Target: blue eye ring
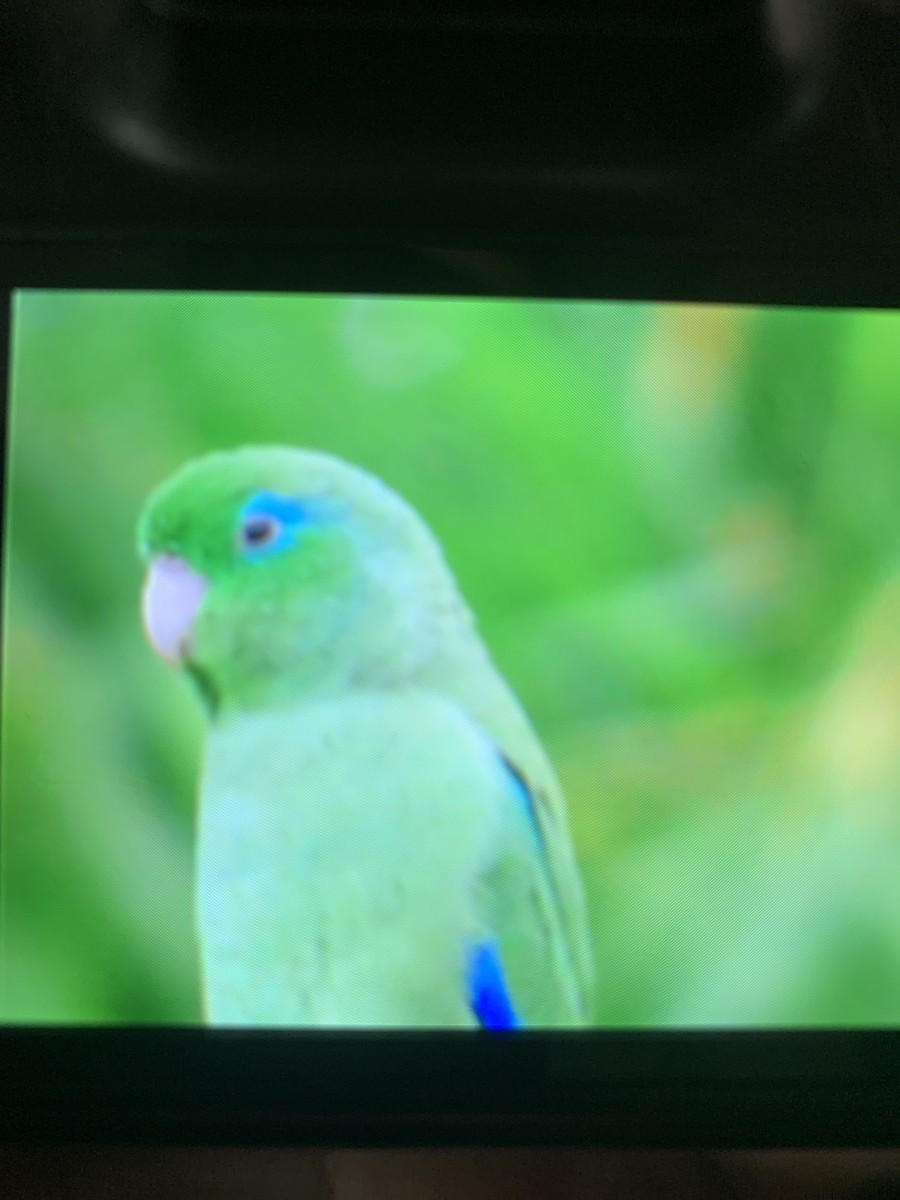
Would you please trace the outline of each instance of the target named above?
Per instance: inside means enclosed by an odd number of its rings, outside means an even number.
[[[286,549],[294,545],[302,530],[309,523],[309,514],[305,503],[270,492],[262,492],[253,496],[241,509],[237,538],[241,550],[252,557],[270,555]]]

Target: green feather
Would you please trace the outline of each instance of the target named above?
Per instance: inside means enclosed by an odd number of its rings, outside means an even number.
[[[211,719],[199,816],[198,901],[209,1019],[216,1024],[471,1025],[464,980],[465,949],[488,933],[497,939],[518,1012],[526,1025],[572,1025],[589,1021],[592,968],[583,897],[562,795],[551,766],[521,706],[492,663],[435,538],[414,510],[374,477],[331,456],[280,447],[251,447],[209,456],[187,466],[149,498],[138,536],[144,559],[174,553],[210,582],[182,663],[203,695]],[[238,536],[242,506],[262,491],[299,501],[316,513],[291,547],[258,560],[248,555]],[[515,801],[502,756],[520,773],[533,797],[543,850]]]

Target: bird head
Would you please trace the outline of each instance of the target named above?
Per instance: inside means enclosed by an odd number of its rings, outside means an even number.
[[[436,622],[463,608],[437,543],[413,509],[374,477],[329,455],[281,447],[244,447],[193,460],[158,488],[148,500],[139,525],[139,548],[148,570],[143,596],[143,621],[150,642],[165,659],[187,671],[198,686],[210,711],[294,703],[303,693],[361,683],[375,684],[411,670],[429,653]]]

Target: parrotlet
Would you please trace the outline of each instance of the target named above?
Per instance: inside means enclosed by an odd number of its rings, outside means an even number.
[[[156,650],[193,680],[209,717],[197,817],[196,899],[205,1020],[215,1026],[517,1029],[579,1026],[590,1022],[593,969],[584,898],[564,804],[554,771],[523,709],[492,661],[435,537],[414,509],[372,474],[325,453],[289,447],[247,446],[192,460],[150,495],[139,524],[139,548],[148,568],[142,603],[145,631]]]

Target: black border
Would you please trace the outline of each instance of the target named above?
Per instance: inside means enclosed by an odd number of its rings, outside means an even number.
[[[170,1028],[140,1029],[32,1029],[0,1028],[0,1131],[6,1138],[137,1142],[408,1146],[412,1145],[813,1146],[896,1146],[900,1132],[900,1031],[609,1031],[498,1036],[475,1033],[407,1033],[257,1032]]]
[[[900,274],[893,269],[896,249],[864,241],[808,247],[801,254],[782,244],[773,244],[767,254],[710,239],[618,237],[593,241],[533,239],[519,232],[502,241],[496,237],[393,239],[310,236],[291,228],[271,227],[263,234],[249,224],[174,230],[170,234],[125,224],[116,230],[88,228],[64,234],[48,228],[23,239],[0,227],[0,289],[32,288],[346,292],[695,302],[823,307],[900,308]]]
[[[900,1144],[900,1030],[627,1030],[503,1035],[455,1033],[256,1032],[167,1027],[121,1029],[0,1026],[0,1140],[333,1145],[575,1145],[705,1147],[890,1146]],[[846,249],[840,257],[749,259],[730,249],[661,243],[613,247],[482,245],[451,246],[315,240],[272,230],[265,238],[233,230],[180,238],[122,230],[117,237],[85,230],[81,236],[0,243],[0,289],[27,287],[352,292],[592,298],[900,308],[900,276],[891,277],[881,253]],[[8,346],[10,295],[0,290],[0,366]]]

